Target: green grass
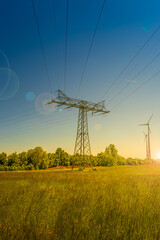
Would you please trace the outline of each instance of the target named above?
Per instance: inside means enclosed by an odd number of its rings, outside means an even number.
[[[150,240],[160,239],[160,165],[144,165],[142,166],[119,166],[108,168],[97,168],[97,171],[79,171],[63,170],[19,172],[0,172],[0,239],[20,239],[18,240],[27,239],[50,239],[59,240],[63,239],[82,240],[84,239],[89,240],[100,239],[109,240],[132,239],[139,240],[146,239]]]

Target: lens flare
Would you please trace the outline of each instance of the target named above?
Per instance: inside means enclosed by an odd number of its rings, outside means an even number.
[[[32,92],[27,92],[25,96],[26,100],[31,101],[35,100],[35,96],[36,97],[34,93]]]
[[[56,107],[54,103],[52,104],[46,105],[47,103],[51,101],[53,97],[50,93],[46,92],[45,93],[41,93],[36,99],[35,102],[35,106],[36,110],[42,114],[46,115],[51,114],[56,110]]]
[[[6,100],[11,98],[16,95],[17,92],[19,88],[19,80],[17,76],[11,69],[5,68],[0,68],[0,100]]]
[[[1,74],[0,79],[0,94],[4,92],[8,86],[10,78],[10,72],[9,70],[7,74],[3,72],[3,77]],[[10,70],[10,64],[8,59],[4,52],[1,49],[0,52],[0,68],[5,69],[3,68],[8,69]]]
[[[10,70],[10,64],[8,59],[4,52],[0,49],[0,67],[3,68],[9,68]]]
[[[140,28],[144,31],[149,32],[150,30],[149,26],[148,25],[144,25]]]

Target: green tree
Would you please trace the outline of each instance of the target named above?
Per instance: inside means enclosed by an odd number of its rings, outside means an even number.
[[[55,153],[48,153],[49,165],[49,167],[55,167],[56,165],[54,154]]]
[[[0,165],[7,166],[8,165],[8,161],[7,154],[3,152],[0,154]]]
[[[110,144],[107,148],[106,146],[105,153],[108,155],[110,155],[116,159],[117,159],[118,155],[118,153],[117,149],[116,149],[114,144]]]
[[[111,155],[110,155],[105,152],[106,153],[101,153],[97,155],[98,161],[100,166],[109,166],[107,167],[112,166],[113,166],[117,163],[116,162],[115,158]]]
[[[57,148],[57,149],[54,155],[56,166],[60,166],[58,165],[65,166],[69,166],[70,164],[70,157],[68,153],[66,152],[61,148]]]
[[[27,155],[29,165],[30,164],[34,164],[32,165],[36,168],[34,169],[47,169],[48,167],[49,162],[48,155],[41,147],[35,147],[37,148],[28,150]]]
[[[20,164],[19,154],[18,156],[16,152],[11,154],[8,156],[8,166],[19,166]]]
[[[117,164],[118,165],[125,165],[126,163],[126,159],[123,157],[118,155]]]
[[[137,165],[138,164],[137,159],[129,158],[126,159],[126,164],[129,165]]]
[[[28,164],[28,159],[27,152],[22,152],[19,154],[20,166],[27,166]]]

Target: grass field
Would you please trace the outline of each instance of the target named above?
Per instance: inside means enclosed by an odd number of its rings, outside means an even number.
[[[66,170],[11,172],[0,172],[0,239],[53,239],[58,240],[62,239],[83,240],[106,239],[104,240],[125,239],[132,239],[139,240],[146,239],[150,240],[160,239],[160,165],[142,165],[138,166],[119,166],[108,168],[105,167],[97,168],[97,171],[76,171]]]

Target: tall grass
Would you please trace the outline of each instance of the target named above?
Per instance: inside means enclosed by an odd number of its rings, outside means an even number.
[[[119,166],[108,168],[98,168],[97,171],[75,171],[67,170],[19,172],[0,172],[0,239],[52,239],[59,240],[63,239],[82,240],[106,239],[109,240],[132,239],[139,240],[146,239],[150,240],[160,239],[160,166],[155,165],[141,166]]]

